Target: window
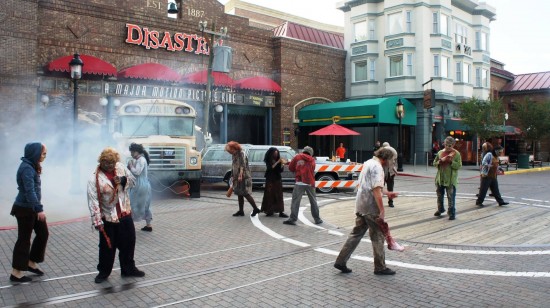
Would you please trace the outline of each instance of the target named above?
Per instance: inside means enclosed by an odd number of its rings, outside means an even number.
[[[439,34],[449,35],[448,24],[449,16],[442,14],[441,13],[440,22]]]
[[[368,23],[369,38],[370,40],[374,40],[376,39],[375,30],[375,21],[374,19],[370,19]]]
[[[461,82],[462,80],[462,64],[461,62],[457,62],[456,65],[456,80],[457,82]]]
[[[448,78],[449,78],[449,72],[450,58],[445,56],[441,56],[441,77]]]
[[[433,20],[433,34],[440,34],[449,35],[448,25],[449,17],[449,16],[435,12],[433,14],[432,12]]]
[[[463,25],[457,23],[456,25],[455,40],[457,44],[460,43],[467,45],[468,44],[467,39],[467,28]]]
[[[463,82],[466,83],[470,83],[470,73],[471,75],[470,68],[470,64],[464,63],[463,66]]]
[[[488,80],[489,82],[488,73],[489,75],[488,70],[484,69],[483,69],[482,70],[481,85],[486,88],[487,88],[489,87]]]
[[[476,68],[476,87],[481,87],[481,70],[480,68]]]
[[[370,69],[369,74],[370,80],[375,80],[375,59],[370,59]]]
[[[389,31],[389,35],[398,34],[403,32],[402,21],[402,12],[392,14],[388,15]]]
[[[390,70],[389,68],[390,73],[390,77],[402,76],[403,74],[403,55],[396,55],[394,56],[390,56],[389,59],[390,64],[389,62]]]
[[[354,65],[354,82],[362,81],[367,80],[367,61],[359,61],[361,62],[356,62]]]
[[[413,74],[413,57],[411,53],[407,54],[407,74],[408,76],[412,76]]]
[[[438,13],[434,12],[432,15],[433,23],[433,34],[439,34],[439,17]]]
[[[364,22],[359,22],[354,24],[354,34],[355,42],[367,40],[367,25],[366,21],[362,21]]]
[[[479,50],[487,51],[488,50],[487,45],[487,33],[481,32],[477,31],[479,32],[476,32],[476,49]]]
[[[406,32],[411,33],[412,31],[412,12],[410,11],[406,11]]]
[[[434,77],[440,77],[440,59],[439,55],[434,55],[434,74],[433,72]]]

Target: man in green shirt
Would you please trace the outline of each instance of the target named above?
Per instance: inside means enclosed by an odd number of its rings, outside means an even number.
[[[445,211],[443,201],[443,197],[446,191],[448,202],[448,210],[449,220],[454,220],[456,216],[455,202],[457,183],[458,185],[458,171],[462,166],[461,156],[459,152],[453,148],[456,142],[454,138],[449,136],[445,139],[444,144],[445,148],[439,151],[435,157],[433,164],[437,169],[435,180],[437,196],[437,204],[438,208],[434,215],[440,217]]]

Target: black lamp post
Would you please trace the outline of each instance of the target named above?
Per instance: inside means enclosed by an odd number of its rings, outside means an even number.
[[[71,79],[73,80],[74,99],[73,108],[73,149],[72,172],[72,178],[70,191],[73,193],[77,193],[80,191],[79,186],[79,175],[78,150],[78,142],[77,138],[78,124],[78,104],[77,100],[78,94],[78,81],[82,76],[82,68],[84,64],[80,57],[78,53],[75,53],[73,59],[69,62]]]
[[[400,99],[399,99],[396,105],[396,114],[399,121],[398,136],[398,155],[397,162],[398,164],[397,171],[402,172],[403,168],[402,141],[402,120],[405,115],[404,105],[403,104]]]

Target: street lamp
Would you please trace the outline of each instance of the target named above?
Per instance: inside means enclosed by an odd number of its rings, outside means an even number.
[[[509,117],[508,113],[505,113],[504,116],[504,124],[503,129],[504,133],[503,140],[503,154],[501,155],[506,155],[505,147],[506,139],[506,121],[507,121]]]
[[[84,64],[80,57],[78,53],[75,53],[73,59],[69,62],[71,79],[73,80],[73,90],[74,94],[73,111],[73,151],[72,172],[72,176],[71,187],[70,191],[73,193],[79,193],[79,174],[78,151],[78,142],[77,138],[78,124],[78,104],[77,100],[78,94],[78,81],[82,76],[82,68]]]
[[[397,171],[401,172],[403,169],[402,145],[402,120],[405,115],[404,105],[403,104],[399,98],[398,101],[396,105],[396,113],[398,120],[399,118],[398,140],[398,157],[397,161],[398,165]]]

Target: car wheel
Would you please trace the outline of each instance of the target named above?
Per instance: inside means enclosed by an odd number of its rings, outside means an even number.
[[[335,181],[335,179],[332,175],[328,174],[322,174],[316,178],[316,181]],[[317,191],[321,193],[330,193],[336,190],[334,189],[336,188],[329,187],[325,187],[323,188],[317,188]]]

